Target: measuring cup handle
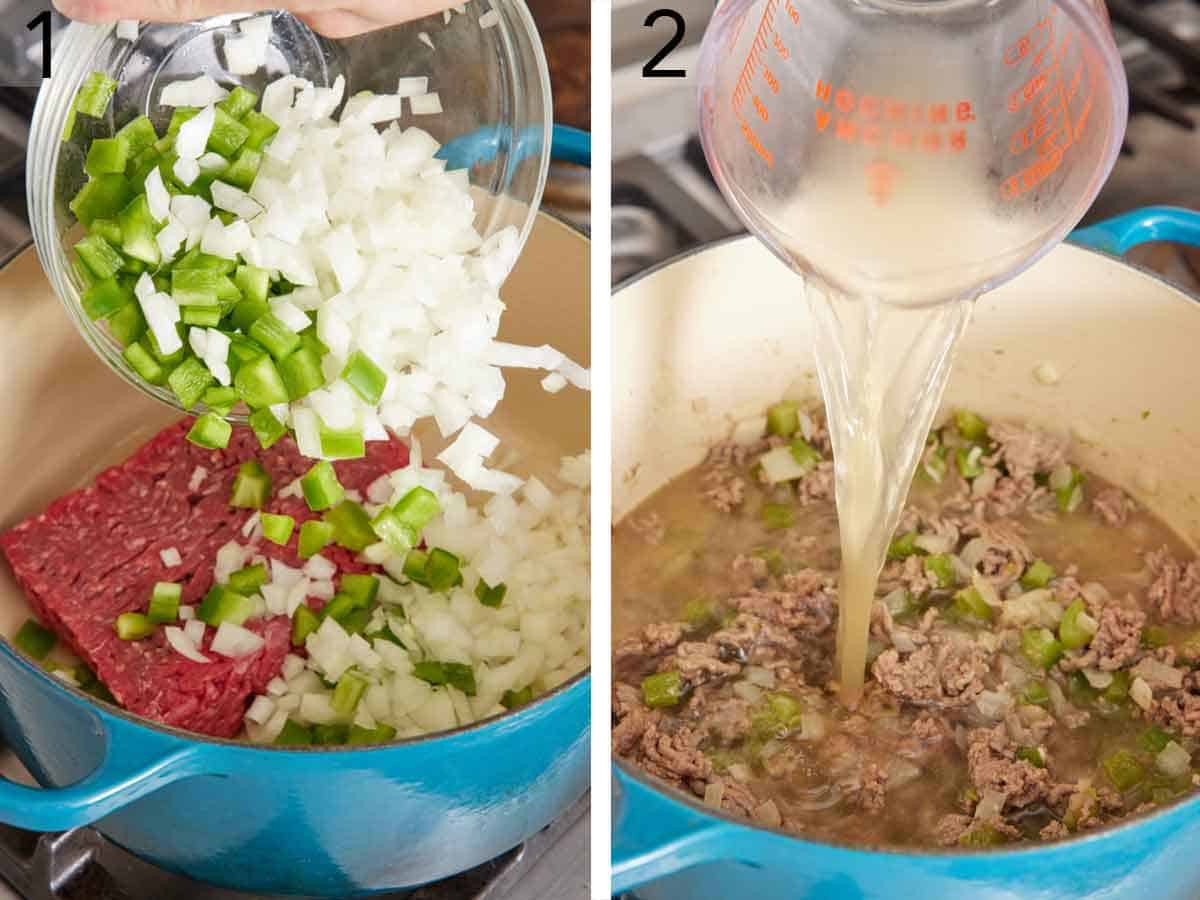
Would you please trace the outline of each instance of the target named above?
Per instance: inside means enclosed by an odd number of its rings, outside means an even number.
[[[1153,206],[1136,210],[1075,231],[1071,235],[1069,239],[1072,243],[1120,256],[1137,245],[1151,241],[1173,241],[1200,247],[1200,213],[1183,208],[1164,206]]]

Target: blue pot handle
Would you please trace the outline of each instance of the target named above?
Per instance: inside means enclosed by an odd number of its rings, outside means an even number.
[[[714,859],[736,859],[739,833],[742,829],[729,823],[706,816],[629,776],[618,766],[613,766],[614,786],[618,795],[614,801],[612,848],[612,894],[616,896],[644,884]]]
[[[93,823],[182,778],[213,772],[211,767],[201,767],[197,750],[146,732],[135,728],[113,716],[97,715],[94,720],[96,729],[88,738],[104,745],[104,755],[98,766],[80,781],[62,788],[36,788],[0,779],[0,821],[31,831],[60,831]]]
[[[436,156],[445,160],[451,169],[469,168],[494,159],[503,147],[513,154],[515,164],[532,157],[540,157],[544,147],[544,130],[531,126],[515,133],[511,129],[497,126],[486,126],[450,140],[439,149]],[[552,132],[551,156],[555,159],[591,167],[591,142],[589,133],[567,126],[555,125]]]
[[[552,151],[552,157],[556,160],[572,163],[591,168],[591,137],[589,133],[570,126],[555,125],[553,130]]]
[[[1153,206],[1139,209],[1075,231],[1068,237],[1072,243],[1106,252],[1118,256],[1124,255],[1129,249],[1146,242],[1159,240],[1180,242],[1200,247],[1200,213],[1182,208],[1166,206]]]

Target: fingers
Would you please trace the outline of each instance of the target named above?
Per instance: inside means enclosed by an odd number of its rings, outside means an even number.
[[[452,5],[450,0],[356,0],[297,0],[281,3],[276,0],[54,0],[54,4],[63,15],[74,20],[92,23],[104,23],[124,19],[176,22],[239,12],[257,12],[281,6],[290,9],[306,21],[316,30],[330,37],[344,37],[438,13]]]
[[[391,23],[373,21],[363,16],[344,10],[331,10],[331,11],[307,13],[297,13],[298,17],[312,29],[323,36],[334,39],[349,37],[384,27]]]
[[[452,5],[451,0],[410,0],[404,3],[393,0],[343,0],[345,8],[326,11],[301,12],[297,14],[314,30],[330,38],[342,38],[425,17],[442,11]]]
[[[52,0],[60,13],[73,20],[90,23],[110,23],[120,19],[129,19],[176,22],[238,12],[256,12],[278,7],[278,3],[271,0]]]

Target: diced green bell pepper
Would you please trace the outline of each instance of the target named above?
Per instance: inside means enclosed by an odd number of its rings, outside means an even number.
[[[105,174],[90,179],[69,203],[70,208],[80,223],[87,227],[97,218],[114,218],[127,204],[133,195],[133,188],[123,174]]]
[[[213,413],[206,413],[195,420],[194,424],[187,436],[187,440],[201,447],[212,449],[223,449],[228,445],[232,432],[232,427],[228,421]],[[235,483],[235,497],[236,495],[236,481]]]
[[[185,411],[192,409],[209,386],[215,382],[214,377],[204,364],[194,357],[187,357],[168,377],[168,383]]]
[[[680,671],[668,671],[651,675],[643,679],[641,686],[644,705],[650,708],[665,708],[678,705],[683,699],[685,691],[685,683]]]
[[[86,172],[92,176],[117,173],[124,174],[127,165],[129,149],[125,141],[117,137],[111,138],[98,138],[93,140],[89,148],[84,167]]]
[[[372,527],[370,517],[360,505],[352,501],[344,500],[323,513],[323,520],[333,527],[333,541],[344,548],[356,553],[365,549],[379,539]]]
[[[1086,624],[1087,613],[1085,604],[1082,599],[1077,599],[1068,606],[1062,617],[1059,627],[1059,640],[1066,649],[1079,649],[1090,643],[1095,633],[1095,626]]]
[[[1055,576],[1055,571],[1045,560],[1037,559],[1030,565],[1020,579],[1021,585],[1027,590],[1044,589]]]
[[[252,459],[241,464],[232,487],[230,505],[235,508],[262,509],[270,499],[272,480],[270,475],[257,460]]]
[[[1031,665],[1043,669],[1048,669],[1055,664],[1064,652],[1063,646],[1047,628],[1027,628],[1022,632],[1021,641],[1022,652]]]
[[[1101,763],[1103,769],[1110,782],[1120,791],[1125,791],[1139,784],[1145,780],[1146,774],[1145,769],[1135,755],[1130,750],[1117,750],[1105,757]]]
[[[344,489],[338,480],[333,466],[327,461],[320,461],[312,466],[308,472],[301,478],[301,487],[307,503],[310,509],[317,512],[329,509],[341,503],[345,495]]]
[[[234,386],[242,398],[253,411],[281,403],[287,403],[289,399],[286,388],[272,359],[267,354],[243,363],[234,377]]]
[[[253,615],[255,608],[254,602],[249,598],[227,587],[215,584],[207,593],[197,610],[197,618],[214,627],[227,622],[236,625],[241,625]]]
[[[785,401],[772,405],[767,412],[767,429],[769,434],[789,438],[799,430],[799,409],[795,402]]]
[[[271,447],[286,434],[286,428],[275,416],[268,407],[254,411],[249,417],[249,424],[253,430],[263,450]]]

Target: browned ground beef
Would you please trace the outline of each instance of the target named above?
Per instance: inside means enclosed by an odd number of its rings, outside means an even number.
[[[617,633],[613,752],[646,772],[737,816],[823,838],[884,845],[975,845],[1059,839],[1169,802],[1192,791],[1192,765],[1180,769],[1158,755],[1167,743],[1191,756],[1200,743],[1200,634],[1200,567],[1168,529],[1118,488],[1085,474],[1083,502],[1068,511],[1056,488],[1071,466],[1068,441],[1018,425],[990,422],[979,475],[967,480],[956,466],[956,450],[967,443],[950,424],[924,454],[923,470],[946,470],[940,484],[920,475],[896,535],[911,542],[883,567],[871,628],[872,657],[866,691],[854,711],[839,705],[832,680],[837,614],[837,543],[829,442],[823,422],[809,418],[803,427],[823,460],[794,484],[767,485],[757,461],[782,439],[716,445],[702,467],[653,497],[615,530],[614,585]],[[1068,607],[1087,637],[1080,646],[1061,647],[1047,670],[1036,663],[1030,636],[1065,637]],[[679,678],[680,700],[651,708],[648,678]],[[765,504],[790,506],[794,524],[774,531],[763,523]],[[954,585],[942,586],[930,556],[951,557]],[[1042,583],[1025,583],[1047,562],[1054,570]]]

